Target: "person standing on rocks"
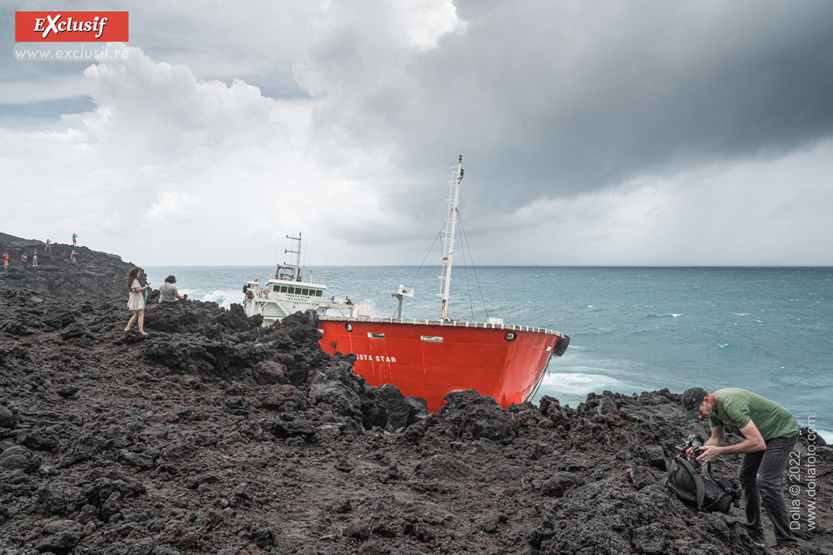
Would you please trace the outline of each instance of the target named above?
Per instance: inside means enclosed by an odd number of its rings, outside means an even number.
[[[800,555],[796,539],[789,528],[789,517],[781,486],[781,477],[788,464],[800,430],[798,422],[787,409],[761,396],[746,390],[734,388],[720,389],[712,394],[696,386],[685,391],[682,399],[687,419],[709,419],[711,436],[700,449],[699,461],[708,462],[723,454],[743,454],[739,476],[745,500],[747,521],[745,527],[753,543],[761,547],[765,546],[761,512],[761,504],[773,525],[777,544],[769,549],[766,553]],[[744,441],[734,445],[726,445],[725,431],[743,435]],[[689,448],[689,456],[694,456],[693,449]]]
[[[79,254],[79,253],[73,249],[71,253],[71,257],[70,259],[72,263],[76,262],[75,254]]]
[[[4,252],[3,256],[4,268],[6,270],[8,270],[9,264],[9,257],[7,252]]]
[[[44,251],[45,252],[51,252],[51,243],[50,239],[47,239],[45,245],[46,245]]]
[[[73,247],[77,246],[77,234],[75,233],[73,233],[72,238],[73,243]]]
[[[141,286],[138,279],[139,269],[135,267],[128,272],[126,279],[129,289],[129,297],[127,306],[133,313],[124,331],[129,331],[134,323],[138,321],[138,326],[139,332],[143,335],[147,335],[143,328],[144,322],[144,312],[145,302],[143,292],[150,287],[149,285]]]
[[[28,257],[26,253],[22,253],[21,257],[20,259],[23,267],[25,268],[27,264],[28,260]]]
[[[175,287],[176,280],[175,276],[169,275],[165,280],[165,281],[159,288],[160,295],[158,303],[169,302],[175,302],[178,300],[185,300],[186,296],[179,294],[176,285]]]
[[[37,250],[35,249],[33,253],[33,267],[37,267],[38,265],[38,261]]]

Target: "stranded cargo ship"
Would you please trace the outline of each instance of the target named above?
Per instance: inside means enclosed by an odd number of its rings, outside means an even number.
[[[293,239],[298,241],[297,256],[296,265],[278,266],[276,277],[262,286],[253,281],[244,287],[246,298],[244,306],[248,315],[263,314],[265,326],[296,311],[313,309],[318,315],[318,326],[322,333],[319,343],[326,352],[355,353],[354,371],[373,385],[394,384],[406,395],[425,398],[430,412],[437,412],[444,402],[443,397],[450,391],[475,388],[481,395],[493,397],[503,408],[526,401],[534,395],[542,380],[552,356],[562,356],[569,343],[569,337],[559,332],[536,327],[504,325],[500,319],[491,318],[486,322],[462,321],[449,318],[448,309],[460,187],[463,177],[462,156],[451,169],[449,208],[444,228],[441,285],[442,311],[439,320],[401,319],[402,297],[413,295],[413,290],[401,286],[395,296],[399,298],[399,318],[375,318],[366,313],[363,306],[326,297],[324,284],[302,281],[300,269],[300,235]],[[335,309],[340,315],[327,314]]]

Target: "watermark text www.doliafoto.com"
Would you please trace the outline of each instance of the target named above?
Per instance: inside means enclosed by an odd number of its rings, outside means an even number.
[[[807,438],[808,447],[806,453],[802,453],[797,450],[792,451],[790,457],[788,465],[788,478],[789,482],[787,504],[790,520],[790,529],[794,531],[802,530],[809,531],[815,531],[817,512],[816,506],[817,500],[817,458],[816,454],[818,435],[815,426],[815,417],[811,416],[807,420],[808,433]]]

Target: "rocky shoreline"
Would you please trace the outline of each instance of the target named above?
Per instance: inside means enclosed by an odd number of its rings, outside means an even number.
[[[592,394],[574,410],[549,397],[505,410],[472,390],[451,394],[439,414],[429,415],[417,399],[406,399],[394,386],[373,387],[352,372],[352,355],[329,356],[317,346],[318,333],[309,315],[299,313],[270,328],[261,328],[259,318],[247,318],[239,306],[226,311],[213,303],[193,301],[147,308],[146,336],[122,330],[128,318],[123,277],[130,265],[109,254],[89,252],[86,260],[100,259],[98,270],[80,272],[68,265],[41,281],[0,278],[0,554],[50,554],[163,555],[209,553],[228,555],[280,554],[553,553],[578,554],[760,554],[743,532],[741,509],[728,514],[699,513],[685,506],[663,486],[665,464],[682,438],[691,433],[708,433],[703,424],[685,422],[679,396],[666,390],[633,395]],[[797,450],[803,463],[813,454],[813,476],[804,465],[800,477],[800,541],[803,554],[833,553],[831,449],[805,428]],[[735,482],[739,457],[722,457],[715,469]],[[816,502],[814,530],[809,529],[808,501]]]
[[[73,300],[86,299],[98,300],[108,298],[114,300],[123,298],[126,294],[125,277],[133,265],[122,261],[119,256],[94,250],[87,247],[53,243],[48,252],[44,241],[19,238],[0,232],[0,254],[5,253],[9,254],[9,270],[0,271],[0,289],[25,290]],[[38,266],[33,268],[33,255],[36,250],[38,254]],[[21,254],[27,254],[29,261],[24,265],[20,260]],[[70,258],[73,251],[77,252],[74,263]],[[141,278],[145,279],[143,272]]]

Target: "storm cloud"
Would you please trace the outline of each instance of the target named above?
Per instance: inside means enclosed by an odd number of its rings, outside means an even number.
[[[448,168],[464,155],[463,222],[478,264],[833,264],[833,186],[833,5],[828,2],[584,2],[414,1],[393,3],[367,0],[348,3],[322,2],[243,3],[213,7],[198,2],[124,4],[131,18],[130,57],[124,61],[89,63],[33,62],[14,57],[24,47],[9,40],[0,90],[0,141],[6,153],[0,163],[9,200],[23,210],[6,213],[3,232],[44,238],[78,233],[90,246],[120,252],[142,264],[270,264],[281,236],[301,230],[310,239],[308,263],[418,264],[445,217]],[[7,22],[28,3],[14,1],[0,15]]]

